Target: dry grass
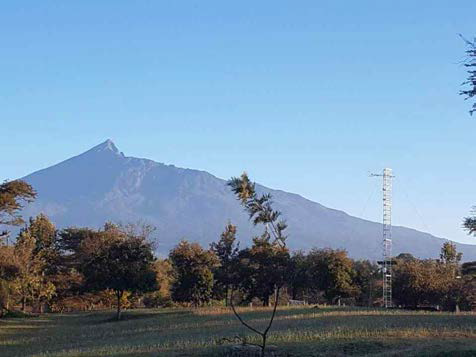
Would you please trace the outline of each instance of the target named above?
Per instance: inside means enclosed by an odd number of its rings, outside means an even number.
[[[123,321],[117,322],[111,321],[112,312],[103,312],[57,315],[47,315],[31,319],[12,319],[0,320],[0,356],[194,356],[219,356],[224,348],[215,344],[219,338],[246,334],[251,340],[255,337],[240,325],[229,310],[224,308],[136,310],[127,312]],[[327,307],[317,309],[299,306],[279,308],[271,336],[271,343],[277,345],[291,356],[392,355],[398,356],[425,355],[464,355],[476,355],[476,314],[461,314],[406,311],[391,311]],[[255,326],[265,326],[270,310],[266,308],[239,308],[245,319]]]

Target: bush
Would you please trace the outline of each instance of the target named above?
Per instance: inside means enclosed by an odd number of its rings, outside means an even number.
[[[148,308],[166,307],[170,307],[174,306],[174,305],[170,297],[171,296],[164,295],[162,292],[158,291],[153,291],[155,292],[148,293],[144,295],[143,302],[144,306]]]

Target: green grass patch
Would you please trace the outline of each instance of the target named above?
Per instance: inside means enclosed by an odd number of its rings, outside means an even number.
[[[134,310],[125,312],[123,320],[117,322],[111,319],[113,311],[70,314],[49,314],[27,319],[21,318],[0,319],[0,356],[141,356],[220,356],[226,347],[216,344],[221,337],[246,336],[250,342],[257,341],[256,337],[240,324],[227,308],[204,308],[200,309],[170,309]],[[459,314],[445,313],[347,308],[330,308],[293,307],[279,309],[272,329],[269,343],[276,345],[291,356],[462,356],[476,355],[476,314]],[[247,321],[260,328],[266,325],[270,310],[245,308],[240,310]]]

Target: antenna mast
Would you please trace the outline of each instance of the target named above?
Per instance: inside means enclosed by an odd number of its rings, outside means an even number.
[[[385,168],[382,174],[371,174],[371,176],[383,177],[383,261],[379,262],[382,266],[383,294],[383,304],[385,308],[392,307],[392,229],[391,231],[392,224],[391,220],[392,206],[392,179],[393,177],[391,168]]]

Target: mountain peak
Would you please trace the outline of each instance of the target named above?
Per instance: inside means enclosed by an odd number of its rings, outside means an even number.
[[[95,147],[96,149],[101,150],[107,150],[112,151],[116,153],[119,153],[119,150],[111,139],[107,139],[107,140],[100,144]]]
[[[124,155],[123,153],[119,151],[119,150],[111,139],[107,139],[107,140],[95,146],[84,153],[85,154],[111,154],[121,156],[123,157]]]

